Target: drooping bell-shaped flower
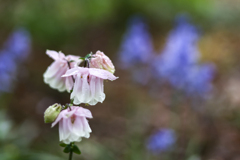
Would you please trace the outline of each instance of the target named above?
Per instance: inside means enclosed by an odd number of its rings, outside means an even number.
[[[47,50],[46,53],[49,57],[51,57],[54,61],[47,69],[43,76],[44,78],[44,82],[48,84],[51,88],[56,89],[61,92],[66,91],[66,89],[69,93],[73,86],[73,81],[72,77],[62,77],[62,75],[64,75],[67,70],[74,67],[82,61],[79,58],[79,56],[75,56],[71,55],[65,56],[62,52],[58,52],[50,50]],[[68,64],[69,62],[69,66]]]
[[[108,71],[112,73],[116,72],[115,71],[115,68],[112,62],[109,58],[109,57],[104,54],[103,52],[99,51],[98,51],[93,55],[92,56],[90,63],[90,68],[94,68],[103,69]]]
[[[73,89],[73,91],[70,98],[74,99],[73,103],[76,104],[86,103],[90,105],[94,105],[101,101],[101,103],[104,101],[105,97],[103,85],[103,80],[110,80],[112,81],[117,79],[119,77],[115,77],[111,72],[101,69],[91,68],[75,67],[75,68],[68,70],[63,77],[66,77],[75,76],[75,81]]]
[[[82,137],[89,138],[92,131],[90,127],[86,118],[92,118],[92,115],[90,111],[81,107],[75,106],[71,106],[71,109],[69,109],[69,108],[62,111],[61,111],[56,120],[52,123],[52,127],[54,127],[58,122],[59,124],[59,135],[60,141],[61,141],[66,144],[68,144],[72,142],[80,142],[82,139]]]

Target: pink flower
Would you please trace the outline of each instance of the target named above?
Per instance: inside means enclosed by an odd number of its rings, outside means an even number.
[[[112,81],[118,78],[119,77],[116,77],[111,73],[105,70],[93,68],[91,68],[75,67],[75,68],[68,70],[63,77],[68,77],[73,75],[76,77],[75,82],[73,89],[73,91],[70,98],[75,100],[72,102],[75,104],[86,103],[90,105],[94,105],[101,101],[101,103],[104,101],[105,97],[103,86],[103,80],[107,80],[107,79]]]
[[[90,68],[94,68],[103,69],[108,71],[112,73],[116,72],[115,71],[115,68],[112,62],[109,58],[109,57],[104,54],[103,52],[99,51],[97,51],[96,54],[92,55],[94,57],[92,58],[91,59],[90,64]]]
[[[82,137],[89,138],[92,131],[90,127],[86,118],[92,118],[92,115],[90,111],[81,107],[75,106],[71,106],[71,111],[69,108],[65,110],[61,111],[56,120],[52,123],[52,127],[54,127],[59,121],[59,135],[60,141],[61,141],[66,144],[68,144],[71,142],[80,142],[82,139]]]
[[[46,54],[54,60],[55,60],[47,69],[43,76],[44,78],[44,82],[50,85],[50,87],[58,90],[61,92],[65,91],[66,89],[68,92],[72,89],[73,85],[73,82],[72,77],[67,77],[65,78],[61,77],[69,68],[67,61],[75,61],[70,63],[71,68],[75,67],[77,64],[81,62],[81,61],[78,56],[74,56],[70,55],[66,56],[61,52],[51,51],[53,50],[48,50],[47,49]]]

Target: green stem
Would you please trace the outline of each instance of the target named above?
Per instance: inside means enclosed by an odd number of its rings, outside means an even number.
[[[73,103],[74,99],[70,99],[70,104],[73,105]]]
[[[71,68],[70,62],[71,63],[72,62],[67,61],[67,63],[70,70]],[[75,80],[73,76],[71,76],[74,83],[75,83]]]
[[[73,154],[72,149],[69,154],[69,160],[72,160],[72,156]]]
[[[74,142],[71,142],[70,144],[71,148],[69,154],[69,160],[72,160],[73,150],[73,148]]]
[[[84,63],[84,67],[90,68],[89,67],[89,59],[85,59]]]

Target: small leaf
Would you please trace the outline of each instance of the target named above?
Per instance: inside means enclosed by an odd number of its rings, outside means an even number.
[[[72,62],[76,62],[73,60],[68,61],[71,63]]]
[[[58,144],[62,147],[66,147],[67,145],[68,144],[62,143]]]
[[[71,149],[71,144],[68,144],[63,151],[63,152],[68,153],[70,152],[72,148]]]
[[[86,58],[82,57],[78,59],[85,60],[85,59]]]
[[[92,56],[92,52],[91,52],[85,56],[85,59],[87,59],[91,57]]]
[[[74,144],[72,151],[77,154],[81,154],[81,152],[79,148],[75,145]]]

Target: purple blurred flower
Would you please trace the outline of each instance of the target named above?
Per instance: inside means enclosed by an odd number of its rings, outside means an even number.
[[[15,79],[17,72],[17,68],[20,62],[22,62],[26,59],[29,54],[31,45],[31,40],[28,32],[25,30],[21,28],[22,29],[17,29],[13,32],[5,43],[3,48],[0,52],[0,93],[3,92],[9,92],[11,91],[13,87],[13,83],[16,78]]]
[[[153,52],[153,47],[151,37],[149,33],[148,32],[148,28],[144,21],[142,17],[135,16],[130,19],[129,23],[128,28],[123,38],[119,53],[120,57],[121,65],[125,68],[130,67],[136,64],[141,63],[139,64],[148,62]]]
[[[21,61],[27,60],[26,59],[29,55],[31,47],[31,42],[30,35],[28,31],[22,28],[19,28],[15,30],[14,31],[9,37],[7,41],[6,41],[3,49],[10,53],[10,54],[14,60]]]
[[[6,73],[1,73],[0,71],[1,76],[0,81],[1,86],[0,84],[0,93],[3,92],[9,92],[11,91],[13,86],[12,85],[13,79],[11,75],[5,72]]]
[[[0,51],[0,71],[2,72],[15,73],[15,72],[17,68],[15,61],[12,59],[12,56],[10,56],[10,53],[4,51]]]
[[[165,128],[158,131],[154,134],[150,136],[147,142],[147,149],[151,152],[156,154],[159,153],[166,151],[171,149],[176,142],[176,135],[173,129]]]
[[[157,57],[153,64],[154,69],[157,74],[158,78],[162,78],[170,82],[171,85],[179,89],[182,89],[189,93],[194,91],[196,93],[203,94],[210,91],[211,81],[213,77],[214,69],[213,65],[198,65],[200,54],[197,47],[197,43],[199,36],[197,28],[189,23],[188,22],[186,17],[180,16],[182,17],[178,17],[176,27],[170,34],[168,38],[166,46],[163,51],[161,55]]]
[[[0,92],[9,92],[12,88],[12,82],[14,78],[15,73],[16,75],[16,71],[17,67],[16,64],[11,57],[11,56],[8,55],[7,52],[0,52],[0,83]]]
[[[214,76],[215,66],[212,64],[202,64],[189,69],[190,70],[189,73],[186,78],[187,84],[185,87],[186,87],[186,92],[187,90],[188,94],[197,93],[200,95],[204,95],[204,94],[209,92],[211,91],[213,87],[211,81],[213,80]]]
[[[187,71],[185,70],[190,67],[196,63],[198,59],[199,55],[199,53],[196,47],[196,43],[198,38],[198,34],[195,27],[187,23],[180,21],[177,25],[175,29],[171,32],[168,38],[167,43],[163,51],[159,57],[158,56],[154,64],[154,67],[158,72],[161,77],[171,78],[175,79],[176,78],[171,76],[180,76]]]

